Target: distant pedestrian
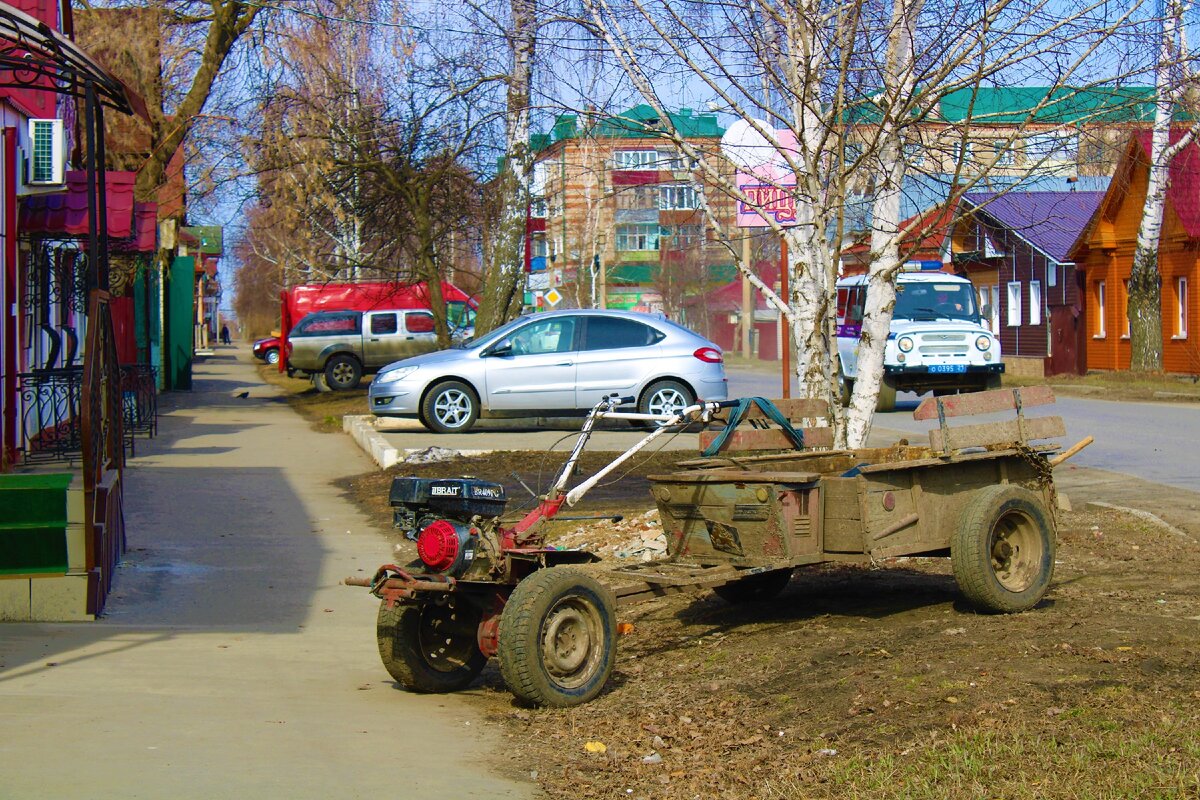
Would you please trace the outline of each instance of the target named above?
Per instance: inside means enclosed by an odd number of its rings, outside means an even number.
[[[231,338],[229,329],[227,325],[223,325],[220,332],[220,337],[221,343],[227,345],[231,344]]]

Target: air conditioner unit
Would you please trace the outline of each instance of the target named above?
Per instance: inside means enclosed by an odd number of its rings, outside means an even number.
[[[32,186],[64,185],[65,181],[66,144],[64,127],[62,119],[30,119],[28,126],[30,146],[26,164],[26,183]]]

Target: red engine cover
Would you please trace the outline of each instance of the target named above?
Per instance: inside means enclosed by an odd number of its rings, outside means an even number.
[[[417,540],[418,555],[422,562],[432,570],[443,571],[451,567],[458,557],[460,545],[458,532],[453,524],[445,520],[436,520],[421,530]]]

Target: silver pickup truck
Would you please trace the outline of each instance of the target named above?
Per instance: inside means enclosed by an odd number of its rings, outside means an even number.
[[[318,386],[323,380],[332,390],[348,390],[358,387],[363,374],[400,359],[438,349],[433,313],[427,309],[361,311],[324,311],[307,314],[288,334],[288,368],[313,375]],[[460,340],[466,331],[459,329],[454,332],[454,337]]]

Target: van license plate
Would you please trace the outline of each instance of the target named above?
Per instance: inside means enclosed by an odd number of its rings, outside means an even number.
[[[939,365],[929,365],[929,372],[934,373],[966,373],[966,365],[958,364],[941,364]]]

